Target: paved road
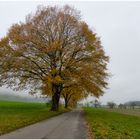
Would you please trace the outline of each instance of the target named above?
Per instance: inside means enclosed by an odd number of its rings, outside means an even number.
[[[75,110],[67,113],[64,113],[60,115],[49,119],[44,121],[39,122],[35,124],[22,128],[5,135],[0,136],[0,139],[85,139],[86,137],[86,130],[85,123],[82,110],[78,109]]]

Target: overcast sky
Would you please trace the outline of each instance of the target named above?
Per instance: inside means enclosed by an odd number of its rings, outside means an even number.
[[[30,13],[35,12],[37,5],[46,5],[44,6],[52,5],[50,6],[56,5],[61,6],[65,4],[68,4],[72,6],[81,11],[82,19],[86,21],[89,26],[96,32],[101,39],[104,48],[106,52],[106,54],[110,56],[110,62],[108,66],[109,72],[113,75],[109,81],[109,89],[105,92],[104,96],[100,98],[101,103],[105,103],[108,101],[113,101],[117,103],[124,102],[131,100],[140,100],[140,1],[134,2],[97,2],[93,1],[87,2],[82,1],[80,2],[62,2],[58,1],[54,2],[43,2],[38,1],[30,2],[25,1],[19,2],[5,2],[0,1],[0,15],[1,19],[0,24],[0,38],[4,36],[8,30],[9,27],[14,23],[25,20],[25,16]],[[6,88],[0,88],[1,91],[6,91]]]

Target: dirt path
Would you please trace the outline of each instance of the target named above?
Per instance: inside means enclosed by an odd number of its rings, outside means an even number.
[[[52,118],[48,120],[39,122],[35,124],[22,128],[7,134],[0,136],[0,139],[85,139],[87,134],[83,115],[83,111],[80,109],[76,109],[76,110],[66,113],[60,115]]]

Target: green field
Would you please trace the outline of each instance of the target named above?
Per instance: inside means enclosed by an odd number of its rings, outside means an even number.
[[[112,112],[116,112],[120,113],[125,114],[136,116],[140,116],[140,109],[118,109],[120,108],[111,109],[107,108],[109,109],[105,109]]]
[[[0,101],[0,135],[11,131],[24,126],[34,123],[38,121],[46,119],[59,114],[67,110],[61,109],[60,110],[62,111],[57,112],[53,112],[49,111],[49,107],[46,107],[46,104],[42,103],[32,103],[18,102],[4,101]]]
[[[124,114],[119,113],[115,112],[111,112],[103,109],[87,108],[84,108],[86,119],[88,123],[90,126],[91,130],[90,130],[92,134],[92,138],[109,139],[131,139],[140,139],[140,116],[135,116]]]

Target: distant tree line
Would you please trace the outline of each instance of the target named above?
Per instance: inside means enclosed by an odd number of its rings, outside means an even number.
[[[112,102],[108,102],[107,105],[109,108],[118,108],[123,109],[130,108],[135,109],[136,108],[140,108],[140,101],[129,101],[131,102],[127,102],[123,104],[121,102],[118,106],[116,103]]]
[[[108,102],[107,103],[106,105],[102,105],[100,101],[98,99],[94,99],[96,100],[88,101],[83,105],[84,104],[80,104],[80,106],[92,107],[97,108],[101,108],[99,107],[114,109],[115,108],[126,109],[130,108],[128,109],[133,109],[138,108],[139,110],[140,106],[140,101],[132,101],[124,103],[122,103],[118,104],[112,101]]]

